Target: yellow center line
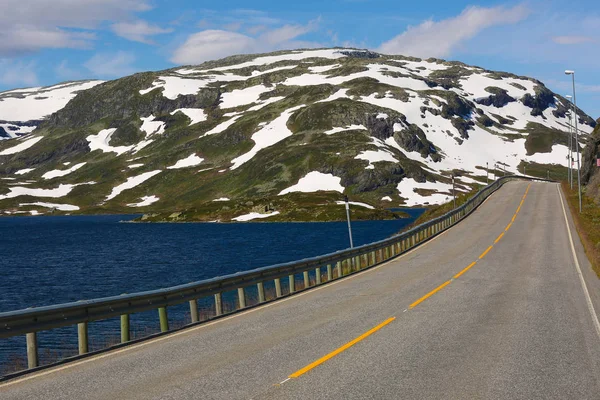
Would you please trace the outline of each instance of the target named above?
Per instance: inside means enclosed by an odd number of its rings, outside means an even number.
[[[395,317],[391,317],[375,327],[356,338],[330,353],[299,370],[289,376],[289,378],[297,378],[332,358],[366,338],[390,323],[396,319]]]
[[[494,242],[494,244],[496,244],[501,240],[505,233],[503,231]]]
[[[458,279],[461,275],[468,271],[469,269],[476,265],[477,261],[476,261],[472,263],[467,267],[465,268],[455,275],[454,274],[454,279]]]
[[[451,281],[447,281],[441,285],[427,294],[411,304],[410,304],[409,308],[411,309],[415,307],[445,287],[451,283]]]
[[[494,245],[490,246],[479,256],[479,259],[482,259],[492,250],[493,246]]]
[[[396,317],[391,317],[375,327],[349,342],[328,354],[290,375],[289,375],[288,379],[298,378],[313,369],[346,350],[376,332],[396,319]],[[452,281],[448,280],[433,290],[411,304],[408,309],[412,309],[450,284]],[[524,203],[531,184],[529,184],[518,208],[511,221],[507,226],[504,232],[501,233],[493,244],[497,244],[511,227],[514,222]],[[478,263],[475,261],[459,272],[454,276],[454,280],[458,278]],[[487,248],[479,257],[480,260],[484,258],[492,249],[493,245]]]

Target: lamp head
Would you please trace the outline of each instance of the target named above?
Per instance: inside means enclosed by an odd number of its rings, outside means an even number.
[[[570,70],[565,70],[565,74],[568,75],[573,75],[575,72],[576,71]]]
[[[567,95],[565,96],[567,99],[571,99],[573,97],[571,95]]]

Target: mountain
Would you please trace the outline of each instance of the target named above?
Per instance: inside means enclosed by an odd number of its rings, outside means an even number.
[[[494,163],[511,173],[528,164],[566,164],[568,120],[565,114],[570,103],[534,79],[438,59],[425,60],[353,49],[324,49],[275,52],[270,54],[234,56],[217,61],[156,72],[146,72],[103,83],[94,82],[42,122],[30,135],[0,142],[0,210],[7,214],[61,212],[100,213],[146,212],[146,220],[221,220],[263,218],[270,220],[344,219],[343,207],[337,204],[346,193],[353,202],[358,218],[390,218],[394,215],[384,208],[445,203],[450,199],[454,172],[457,190],[466,193],[486,181],[486,164],[492,173]],[[597,123],[580,110],[578,117],[583,141]],[[12,120],[26,119],[48,113],[49,109],[19,117]],[[22,108],[28,108],[34,100],[24,95]]]
[[[91,88],[103,82],[104,81],[89,81],[65,82],[49,87],[39,87],[22,89],[18,89],[0,92],[0,140],[10,139],[25,135],[32,132],[36,127],[42,123],[44,119],[65,106],[80,91]]]

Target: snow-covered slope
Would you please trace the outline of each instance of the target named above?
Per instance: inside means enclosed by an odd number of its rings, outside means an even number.
[[[0,139],[8,139],[23,135],[32,132],[39,123],[39,122],[53,113],[61,109],[80,91],[89,89],[103,82],[96,80],[90,81],[67,82],[47,87],[38,87],[22,89],[17,89],[0,92],[0,129]]]
[[[534,79],[436,59],[424,60],[351,49],[319,49],[233,57],[204,64],[130,76],[98,86],[98,82],[83,82],[0,93],[0,119],[25,120],[39,119],[58,110],[48,122],[32,134],[0,145],[0,209],[18,213],[24,203],[31,207],[50,194],[84,211],[121,210],[144,207],[161,211],[185,209],[206,203],[234,213],[232,203],[243,204],[231,219],[247,215],[286,216],[273,208],[271,202],[326,192],[339,197],[341,191],[362,203],[382,207],[443,203],[451,197],[451,173],[457,176],[458,191],[467,191],[486,181],[487,170],[493,175],[494,164],[510,173],[522,172],[526,164],[566,164],[569,102]],[[591,132],[596,122],[579,111],[579,127],[583,136]],[[257,201],[268,203],[255,209],[242,206]],[[76,90],[85,90],[66,105]]]

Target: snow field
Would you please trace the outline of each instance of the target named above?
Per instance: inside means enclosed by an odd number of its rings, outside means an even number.
[[[115,152],[118,156],[122,154],[131,150],[135,146],[113,146],[109,145],[111,137],[117,129],[115,128],[111,128],[102,130],[96,135],[90,135],[85,138],[89,143],[90,151],[100,150],[103,152]]]
[[[348,203],[351,205],[353,205],[363,207],[369,209],[375,209],[375,207],[365,203],[349,201]],[[345,201],[336,201],[336,204],[339,205],[345,205]]]
[[[279,211],[275,211],[267,214],[262,214],[254,212],[236,217],[231,220],[233,221],[244,222],[256,219],[262,219],[277,215],[279,214]]]
[[[22,121],[39,120],[65,107],[68,102],[77,94],[76,92],[91,88],[103,82],[104,81],[90,81],[88,82],[82,82],[62,84],[43,88],[18,89],[0,93],[0,120],[11,121]],[[12,97],[15,96],[22,96],[25,98]]]
[[[155,117],[151,114],[149,117],[145,117],[140,118],[142,122],[140,129],[141,130],[146,133],[146,138],[154,134],[160,134],[164,133],[165,129],[165,123],[160,121],[154,121]]]
[[[9,193],[0,196],[0,200],[19,197],[20,196],[45,197],[46,198],[56,198],[63,197],[67,195],[77,186],[84,185],[88,185],[95,184],[95,182],[87,182],[89,183],[73,184],[60,184],[57,188],[51,189],[30,188],[19,186],[15,186],[8,188],[10,189]]]
[[[365,160],[369,162],[369,165],[364,169],[375,169],[374,163],[379,162],[388,162],[397,163],[398,161],[390,152],[383,150],[379,150],[375,151],[371,150],[366,150],[368,151],[363,151],[356,156],[355,159]]]
[[[22,203],[18,206],[37,206],[56,209],[60,211],[76,211],[80,209],[80,207],[74,205],[66,204],[49,203],[41,202],[35,202],[33,203]]]
[[[28,173],[36,169],[37,168],[24,168],[26,169],[22,169],[15,172],[15,175],[23,175]]]
[[[304,104],[284,111],[280,116],[264,126],[258,131],[252,135],[251,139],[255,142],[255,146],[248,152],[232,160],[233,166],[229,169],[233,170],[238,168],[251,159],[261,150],[275,144],[292,135],[292,132],[287,127],[287,123],[292,113],[306,106]]]
[[[17,145],[4,150],[0,152],[0,155],[10,155],[18,153],[28,149],[32,147],[38,142],[44,138],[41,136],[37,136],[39,137],[35,137],[24,140],[24,141]]]
[[[203,109],[191,108],[181,108],[173,111],[171,114],[172,115],[176,114],[177,112],[181,112],[183,113],[191,120],[190,125],[205,121],[207,117]]]
[[[178,169],[197,166],[197,165],[201,164],[204,159],[200,157],[199,157],[194,153],[187,157],[187,158],[179,160],[173,165],[166,168],[169,169]]]
[[[273,90],[270,88],[268,88],[263,85],[257,85],[242,89],[236,89],[231,92],[227,92],[222,94],[220,108],[223,109],[234,108],[240,106],[254,103],[258,102],[260,95],[267,92]]]
[[[75,165],[70,168],[66,170],[54,170],[47,172],[46,173],[42,175],[42,178],[47,180],[49,179],[53,179],[53,178],[65,176],[83,167],[86,163],[87,162],[83,162]]]
[[[345,188],[341,185],[341,178],[335,176],[331,174],[326,174],[316,171],[312,171],[299,180],[298,183],[280,192],[279,195],[283,195],[294,192],[301,192],[308,193],[320,191],[336,191],[342,194]]]
[[[326,135],[330,135],[341,132],[353,130],[367,130],[367,128],[363,125],[355,125],[353,124],[346,127],[336,127],[324,132]]]
[[[132,207],[142,207],[150,205],[160,200],[161,199],[153,195],[150,196],[144,196],[142,197],[140,202],[127,204],[127,206]]]
[[[146,172],[146,173],[128,178],[127,181],[113,188],[111,194],[107,197],[105,201],[111,200],[123,192],[123,191],[131,189],[141,184],[156,175],[163,171],[159,170],[156,170],[154,171]]]

